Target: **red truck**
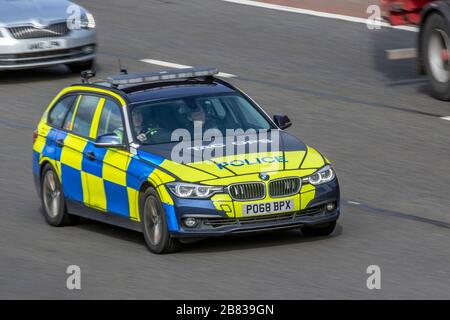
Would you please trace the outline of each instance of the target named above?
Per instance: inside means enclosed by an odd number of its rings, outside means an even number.
[[[392,25],[417,25],[419,28],[416,49],[412,50],[402,50],[388,53],[392,59],[417,57],[418,72],[427,75],[431,83],[432,94],[437,98],[443,100],[450,100],[450,65],[449,61],[450,51],[450,1],[440,0],[436,1],[430,0],[381,0],[381,4],[383,15]]]

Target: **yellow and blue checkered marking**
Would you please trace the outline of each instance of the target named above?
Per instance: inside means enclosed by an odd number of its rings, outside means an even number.
[[[64,131],[51,128],[47,133],[43,141],[36,143],[33,153],[33,170],[37,176],[40,170],[41,159],[46,158],[54,160],[54,164],[59,172],[65,197],[102,211],[128,217],[133,220],[140,221],[138,204],[140,187],[144,182],[149,180],[154,182],[155,187],[168,181],[174,181],[173,177],[159,170],[155,173],[155,168],[165,160],[148,152],[138,151],[139,157],[147,160],[144,162],[128,152],[120,150],[111,150],[95,147],[93,141],[78,137]],[[169,228],[173,231],[178,230],[178,225],[172,202],[169,195],[165,194],[162,198],[164,209],[166,209]],[[64,148],[56,147],[55,140],[62,140]],[[92,160],[85,155],[89,152],[94,152],[96,159]],[[38,150],[41,143],[41,150]]]

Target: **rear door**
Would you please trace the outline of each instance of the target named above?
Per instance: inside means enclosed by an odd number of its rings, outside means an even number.
[[[87,173],[84,169],[85,165],[88,161],[86,154],[86,148],[89,142],[91,128],[95,113],[100,102],[100,97],[93,95],[82,94],[77,97],[75,105],[67,115],[63,127],[65,137],[62,142],[63,144],[60,159],[61,173],[63,190],[64,194],[67,199],[75,201],[89,205],[89,191],[87,183]],[[56,140],[58,143],[58,136]]]

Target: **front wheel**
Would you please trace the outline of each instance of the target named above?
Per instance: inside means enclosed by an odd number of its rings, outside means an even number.
[[[445,19],[442,15],[436,13],[431,15],[425,23],[420,49],[423,55],[423,60],[426,73],[430,79],[431,85],[432,95],[441,100],[450,100],[450,36],[449,38],[450,31]]]
[[[159,254],[164,253],[174,252],[179,249],[180,244],[178,240],[170,237],[164,208],[156,192],[153,188],[148,188],[142,196],[140,209],[141,213],[141,221],[143,225],[143,230],[144,236],[147,246],[151,252]]]
[[[301,230],[304,236],[309,237],[327,236],[331,234],[334,230],[336,225],[336,221],[334,221],[324,225],[314,226],[307,226],[301,227]]]

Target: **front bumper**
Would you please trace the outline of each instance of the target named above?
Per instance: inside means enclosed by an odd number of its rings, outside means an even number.
[[[95,59],[96,55],[96,31],[95,30],[73,30],[67,36],[50,38],[16,39],[9,35],[0,39],[0,70],[9,70],[24,69],[50,66],[60,64],[83,62]],[[40,48],[38,44],[45,44],[45,48]]]
[[[222,236],[232,234],[254,233],[274,230],[291,229],[307,226],[319,225],[338,220],[340,213],[340,193],[338,181],[336,179],[329,183],[316,187],[314,199],[302,210],[286,213],[264,215],[258,216],[233,218],[228,216],[222,211],[216,210],[214,206],[209,204],[207,200],[185,200],[175,199],[175,212],[178,224],[178,230],[171,230],[171,236],[177,238],[198,238]],[[189,228],[184,225],[183,220],[188,217],[195,217],[199,221],[197,227]],[[326,208],[326,204],[331,202],[335,204],[335,208],[329,212]]]
[[[191,238],[214,237],[235,234],[244,234],[262,232],[277,230],[285,230],[297,228],[304,226],[310,226],[323,224],[335,221],[339,218],[340,212],[340,207],[331,212],[326,212],[323,206],[309,208],[302,211],[286,214],[277,214],[254,218],[229,219],[211,218],[202,219],[201,228],[194,230],[188,230],[184,229],[179,232],[172,232],[171,236],[175,238]]]

